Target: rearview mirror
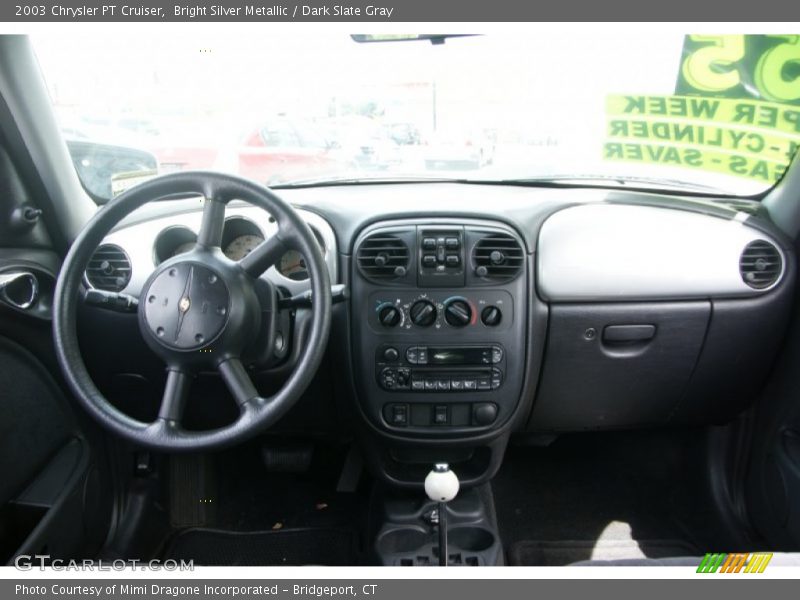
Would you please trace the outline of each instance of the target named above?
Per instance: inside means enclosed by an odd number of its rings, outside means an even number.
[[[437,45],[444,44],[447,39],[462,37],[469,37],[477,34],[351,34],[351,38],[358,43],[391,42],[424,41],[428,41],[432,44]]]

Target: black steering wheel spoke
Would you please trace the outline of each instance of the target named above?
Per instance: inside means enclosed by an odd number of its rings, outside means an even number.
[[[218,370],[225,384],[239,406],[244,407],[250,402],[258,397],[258,392],[240,359],[236,358],[231,358],[224,361],[218,365]]]
[[[175,423],[180,423],[183,417],[191,386],[193,374],[184,368],[179,368],[169,367],[168,372],[167,379],[159,411],[158,418],[165,421]]]
[[[213,248],[220,247],[222,243],[226,204],[220,200],[213,197],[205,198],[203,212],[200,230],[198,234],[197,245],[204,248]]]
[[[292,245],[283,238],[280,229],[277,233],[260,244],[242,259],[239,264],[249,275],[255,278],[259,276],[272,266],[275,265]]]

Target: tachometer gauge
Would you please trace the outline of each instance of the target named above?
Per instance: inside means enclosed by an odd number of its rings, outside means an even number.
[[[305,260],[301,254],[294,250],[290,250],[282,256],[276,268],[283,276],[295,281],[303,281],[308,279],[309,277]]]
[[[235,261],[239,261],[247,255],[260,244],[264,241],[264,238],[258,235],[246,234],[235,238],[225,247],[223,252],[226,257]]]
[[[195,232],[181,225],[167,227],[159,232],[154,243],[153,250],[153,261],[156,266],[167,260],[192,250],[196,244],[197,236]]]

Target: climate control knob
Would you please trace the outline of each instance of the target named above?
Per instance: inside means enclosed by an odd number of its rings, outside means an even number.
[[[465,300],[455,299],[448,302],[444,307],[445,319],[449,325],[456,327],[462,327],[467,325],[471,322],[473,314],[471,306]]]
[[[492,327],[499,325],[502,319],[502,314],[499,308],[495,306],[486,306],[481,313],[481,320],[483,324],[487,326]]]
[[[437,312],[435,305],[431,301],[425,300],[419,300],[411,306],[409,314],[412,322],[413,323],[418,326],[427,327],[433,324],[436,320]]]
[[[394,327],[401,323],[402,319],[402,314],[398,308],[391,304],[385,304],[378,310],[378,318],[382,326],[389,328]]]

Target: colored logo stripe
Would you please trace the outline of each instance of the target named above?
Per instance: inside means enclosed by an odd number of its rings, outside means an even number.
[[[701,573],[738,573],[742,572],[747,573],[763,573],[772,558],[773,553],[734,553],[730,554],[720,553],[706,553],[696,572]]]
[[[699,573],[715,573],[727,556],[726,554],[711,553],[707,553],[696,571]]]
[[[721,572],[726,573],[736,573],[740,572],[749,556],[749,553],[735,553],[729,555],[722,567]]]
[[[748,564],[747,568],[745,570],[746,573],[763,573],[770,561],[773,555],[772,553],[756,553]]]

